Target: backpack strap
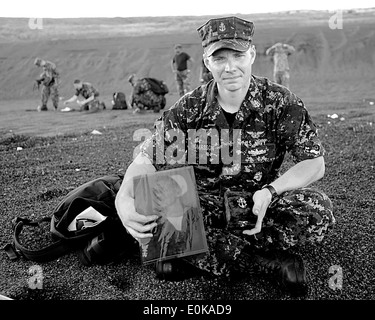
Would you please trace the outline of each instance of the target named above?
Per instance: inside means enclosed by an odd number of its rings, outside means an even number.
[[[6,252],[10,259],[15,260],[21,255],[25,257],[26,259],[38,262],[45,262],[53,260],[63,255],[72,250],[71,246],[67,245],[66,241],[58,240],[49,245],[37,250],[32,250],[28,249],[21,244],[19,237],[24,225],[34,226],[38,226],[42,222],[47,222],[51,221],[51,217],[45,217],[41,219],[36,221],[32,221],[28,219],[24,218],[17,217],[12,221],[14,226],[13,239],[13,244],[8,244],[2,249]]]
[[[109,175],[90,181],[71,191],[57,206],[53,211],[52,215],[35,221],[25,218],[17,217],[12,220],[13,238],[13,242],[6,245],[1,249],[6,252],[10,259],[14,260],[21,256],[27,259],[39,262],[44,262],[53,260],[79,247],[83,247],[88,241],[102,232],[105,227],[111,230],[112,225],[119,225],[123,227],[117,216],[114,203],[116,194],[120,187],[123,179],[123,175]],[[20,235],[25,225],[38,227],[41,222],[50,222],[50,231],[52,238],[57,240],[50,244],[37,250],[30,250],[23,245],[20,240]],[[63,231],[68,229],[69,224],[73,218],[90,206],[109,217],[102,222],[92,228],[81,229],[77,234],[68,235]]]

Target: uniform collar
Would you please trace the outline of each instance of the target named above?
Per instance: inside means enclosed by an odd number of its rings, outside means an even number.
[[[264,107],[263,102],[261,91],[258,87],[256,77],[252,76],[251,79],[249,88],[245,97],[236,116],[236,119],[245,119],[252,113],[257,113],[262,115],[264,111]],[[217,83],[213,80],[207,87],[207,96],[206,111],[213,114],[217,114],[222,113],[221,108],[219,104],[217,99],[218,93]]]

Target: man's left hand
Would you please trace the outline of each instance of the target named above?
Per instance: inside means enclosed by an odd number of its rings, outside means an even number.
[[[267,188],[256,191],[253,195],[253,200],[254,204],[252,210],[253,214],[257,216],[257,221],[254,228],[250,230],[244,230],[243,233],[247,235],[252,235],[260,232],[262,228],[262,223],[267,209],[272,200],[272,196],[270,192]]]

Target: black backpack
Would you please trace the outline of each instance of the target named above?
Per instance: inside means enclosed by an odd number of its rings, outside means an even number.
[[[145,78],[150,85],[153,92],[160,95],[164,95],[170,92],[167,86],[163,81],[155,79],[156,78]]]
[[[113,95],[112,105],[113,105],[112,109],[114,110],[121,109],[119,110],[124,110],[128,109],[128,105],[127,103],[125,94],[122,92],[114,92]]]
[[[13,242],[8,244],[3,249],[13,261],[21,256],[29,260],[40,262],[51,261],[69,252],[77,250],[80,261],[85,265],[89,265],[93,263],[109,263],[127,254],[133,255],[139,248],[137,243],[127,232],[119,218],[115,206],[115,198],[122,182],[123,176],[115,175],[108,175],[88,182],[69,192],[54,209],[51,214],[36,221],[32,221],[26,218],[20,217],[13,218]],[[22,229],[25,225],[37,227],[46,222],[50,224],[51,243],[44,247],[34,250],[26,248],[20,241]],[[85,221],[77,220],[77,231],[69,231],[68,227],[80,213],[90,206],[107,218],[93,226],[82,228]]]

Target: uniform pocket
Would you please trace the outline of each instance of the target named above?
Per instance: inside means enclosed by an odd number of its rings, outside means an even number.
[[[227,224],[227,229],[232,233],[239,236],[241,235],[243,230],[252,229],[255,225],[257,218],[252,212],[253,205],[253,201],[252,199],[253,193],[244,191],[232,191],[228,189],[224,194],[224,200],[225,212]]]
[[[273,163],[276,157],[276,147],[274,143],[267,143],[262,145],[255,147],[246,148],[242,153],[242,165],[243,171],[249,174],[250,176],[249,178],[258,183],[265,180],[267,176],[271,170]]]

